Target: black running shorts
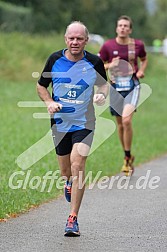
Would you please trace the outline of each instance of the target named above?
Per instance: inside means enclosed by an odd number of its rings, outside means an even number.
[[[92,147],[91,146],[93,139],[94,131],[86,129],[79,130],[72,132],[66,132],[68,133],[62,132],[57,132],[56,128],[56,124],[52,126],[52,131],[53,141],[55,146],[56,154],[61,156],[66,155],[71,153],[73,145],[76,143],[80,143],[80,142],[84,143],[90,147]]]

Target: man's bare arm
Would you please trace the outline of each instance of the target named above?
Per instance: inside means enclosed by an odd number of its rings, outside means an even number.
[[[145,74],[145,70],[148,64],[148,60],[147,57],[143,57],[145,58],[141,58],[140,61],[140,67],[137,73],[136,74],[137,78],[143,78]]]
[[[98,105],[103,105],[105,102],[105,100],[108,94],[109,90],[109,84],[107,83],[99,87],[98,88],[95,95],[94,94],[94,98],[93,101]]]
[[[37,92],[41,100],[44,101],[47,107],[47,109],[50,115],[51,114],[52,114],[56,112],[61,111],[59,110],[63,107],[62,106],[61,104],[54,101],[51,96],[48,90],[46,90],[48,89],[42,86],[38,83],[37,84]]]

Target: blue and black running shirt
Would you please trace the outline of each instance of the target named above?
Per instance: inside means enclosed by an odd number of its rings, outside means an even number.
[[[57,131],[62,132],[70,132],[82,129],[88,129],[93,130],[95,126],[95,117],[93,103],[94,85],[101,86],[106,84],[107,78],[103,63],[99,57],[88,52],[84,50],[84,57],[80,60],[76,62],[71,61],[67,59],[64,53],[66,49],[59,51],[54,53],[49,57],[43,70],[40,78],[38,82],[41,85],[48,88],[50,83],[52,83],[52,97],[54,101],[62,104],[62,108],[59,112],[55,113],[51,121],[51,125],[56,124]]]

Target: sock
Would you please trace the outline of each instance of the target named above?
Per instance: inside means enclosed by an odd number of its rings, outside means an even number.
[[[125,157],[126,157],[130,158],[131,156],[131,151],[130,150],[128,151],[125,150],[124,153],[125,151]]]
[[[68,216],[74,218],[72,219],[77,218],[76,212],[75,214],[74,212],[72,213]]]

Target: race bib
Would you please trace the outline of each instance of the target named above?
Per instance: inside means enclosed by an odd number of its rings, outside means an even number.
[[[60,87],[60,95],[59,99],[62,101],[69,103],[81,104],[84,103],[85,99],[85,91],[88,87],[88,84],[85,82],[80,85],[81,84],[65,84]]]
[[[132,75],[127,75],[129,76],[122,76],[124,77],[120,76],[115,76],[115,81],[114,85],[117,91],[127,91],[133,88],[134,84],[132,77]]]

